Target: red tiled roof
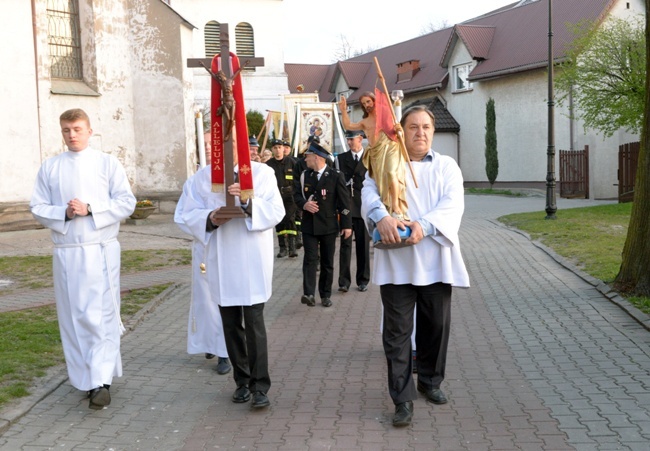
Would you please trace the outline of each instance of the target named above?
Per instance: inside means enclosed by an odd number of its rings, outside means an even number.
[[[455,29],[456,33],[464,43],[473,59],[480,60],[486,59],[489,53],[491,44],[495,33],[495,27],[489,26],[491,27],[468,25],[456,25]]]
[[[329,101],[329,92],[328,94],[329,83],[331,80],[333,71],[333,65],[296,64],[295,64],[286,63],[285,68],[288,78],[289,92],[294,93],[303,92],[307,93],[318,92],[320,101]],[[302,92],[298,88],[301,84],[303,88]],[[324,96],[327,100],[322,97]]]
[[[357,89],[361,84],[372,64],[371,62],[342,61],[337,64],[337,68],[332,81],[333,81],[337,78],[338,72],[342,75],[347,85],[352,89]],[[335,87],[330,86],[330,91]]]
[[[475,81],[546,66],[548,62],[548,1],[535,1],[470,21],[470,25],[495,27],[495,31],[487,58],[479,63],[470,74],[469,79]],[[564,58],[565,50],[574,37],[567,24],[576,24],[584,20],[591,21],[601,21],[616,0],[567,0],[553,2],[553,54],[556,61]]]
[[[433,98],[430,98],[419,100],[405,106],[404,111],[413,106],[420,105],[424,105],[434,114],[435,120],[435,131],[439,133],[444,132],[453,132],[458,133],[460,130],[460,126],[451,113],[447,109],[438,96]]]
[[[388,90],[401,89],[407,94],[445,88],[448,77],[448,68],[444,67],[453,48],[461,40],[470,54],[478,63],[469,76],[471,81],[487,79],[547,66],[548,56],[548,1],[530,0],[524,3],[516,2],[458,25],[386,47],[328,66],[337,68],[350,86],[357,89],[347,100],[354,104],[364,91],[372,91],[378,83],[373,58],[377,58],[384,76]],[[553,37],[554,59],[558,61],[564,58],[566,46],[574,38],[566,24],[576,24],[582,21],[600,21],[605,17],[616,0],[564,0],[553,2]],[[397,65],[407,61],[419,61],[419,69],[410,79],[397,83]],[[312,82],[329,91],[333,90],[336,71],[332,70],[324,77]],[[319,91],[323,102],[335,99],[336,93]],[[363,65],[357,63],[366,63],[367,70],[360,83],[359,79]],[[289,89],[294,93],[296,84],[290,74]],[[287,73],[293,72],[295,68],[287,69]],[[288,65],[284,66],[311,66],[311,65]]]

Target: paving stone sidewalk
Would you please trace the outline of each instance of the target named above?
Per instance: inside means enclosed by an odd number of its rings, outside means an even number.
[[[501,226],[492,219],[509,212],[543,210],[544,199],[466,196],[467,207],[461,232],[464,257],[469,268],[472,288],[454,290],[451,338],[445,388],[450,404],[435,407],[421,398],[416,400],[413,426],[401,430],[391,427],[393,407],[386,389],[386,370],[379,332],[380,302],[376,285],[363,294],[355,290],[333,296],[333,308],[309,308],[301,304],[301,258],[276,260],[273,298],[265,305],[273,385],[270,391],[271,408],[254,413],[247,404],[234,404],[229,400],[235,385],[230,375],[217,376],[212,361],[185,353],[190,286],[177,282],[122,342],[124,377],[114,380],[112,406],[101,411],[89,410],[84,394],[72,388],[60,373],[47,394],[8,426],[0,437],[0,448],[10,450],[81,449],[148,450],[258,449],[465,450],[646,450],[650,441],[650,333],[638,321],[602,294],[597,288],[522,235]],[[161,222],[137,230],[145,238],[149,230],[180,245],[187,245]],[[559,209],[592,203],[557,200]],[[124,244],[134,232],[124,226],[120,241]],[[0,237],[0,256],[5,247]]]

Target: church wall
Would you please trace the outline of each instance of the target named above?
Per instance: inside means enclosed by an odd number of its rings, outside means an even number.
[[[0,48],[0,58],[4,62],[0,86],[0,134],[3,138],[0,144],[0,203],[14,203],[28,200],[31,195],[37,170],[40,165],[38,102],[36,91],[36,71],[32,25],[32,11],[30,3],[23,0],[8,0],[3,5],[4,9],[10,10],[12,14],[3,14],[0,18],[0,39],[4,44]]]
[[[133,1],[130,13],[130,55],[133,71],[133,127],[135,131],[135,160],[136,176],[134,180],[134,189],[138,197],[158,197],[162,195],[179,193],[184,182],[195,168],[195,137],[192,82],[191,71],[186,68],[186,60],[191,56],[192,29],[184,24],[181,18],[174,14],[163,2]]]

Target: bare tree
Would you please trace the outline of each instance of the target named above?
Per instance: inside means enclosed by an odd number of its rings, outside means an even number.
[[[343,61],[348,59],[354,56],[354,51],[349,39],[344,34],[339,34],[340,43],[338,48],[335,52],[332,62]]]
[[[420,33],[421,36],[427,34],[447,28],[451,26],[446,19],[440,19],[436,23],[430,22],[422,27]]]

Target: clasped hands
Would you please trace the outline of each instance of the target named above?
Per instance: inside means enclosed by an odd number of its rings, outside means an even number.
[[[71,219],[77,215],[82,216],[86,216],[89,214],[88,209],[88,204],[76,198],[74,198],[68,202],[66,210],[66,216]]]
[[[406,230],[406,227],[410,227],[411,231],[410,236],[406,239],[405,243],[409,245],[414,245],[421,241],[424,235],[421,225],[416,221],[401,221],[389,215],[381,219],[377,224],[377,228],[381,238],[381,242],[385,244],[396,244],[402,241],[397,229]]]

